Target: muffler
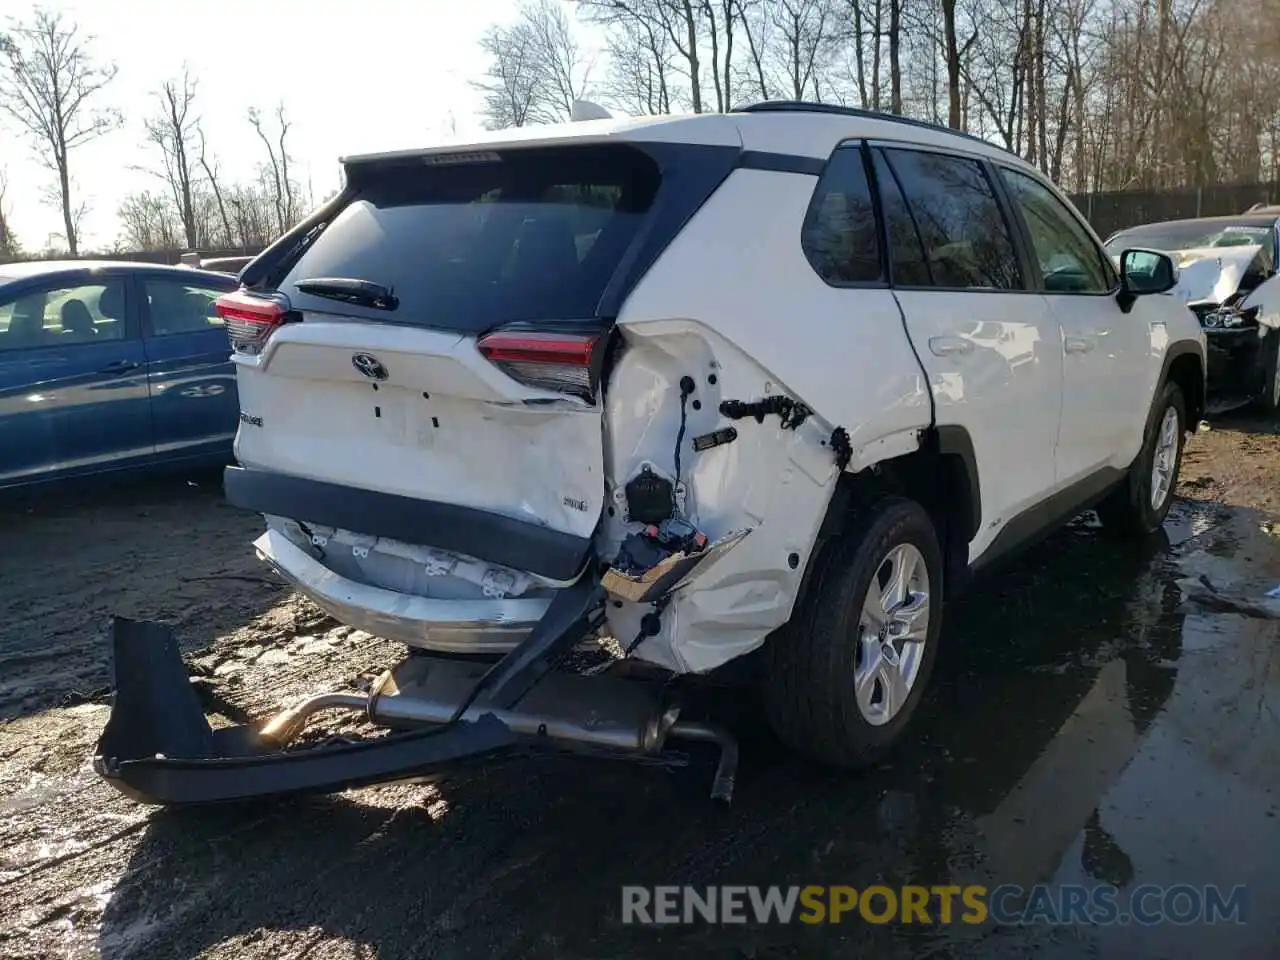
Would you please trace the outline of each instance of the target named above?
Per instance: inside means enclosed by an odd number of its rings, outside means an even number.
[[[460,719],[471,720],[490,712],[518,735],[546,738],[564,747],[585,746],[650,755],[659,751],[679,712],[678,707],[664,704],[660,694],[647,684],[600,675],[592,676],[551,672],[542,677],[512,708],[480,702],[470,705]],[[373,722],[395,728],[447,724],[486,671],[489,665],[413,655],[386,674],[375,684],[368,701],[368,715]]]
[[[278,715],[259,731],[262,738],[281,748],[300,733],[311,716],[332,709],[360,710],[374,723],[398,730],[435,729],[456,721],[471,722],[490,715],[523,741],[569,750],[594,749],[622,755],[653,757],[659,756],[669,739],[680,739],[708,743],[719,747],[720,755],[711,798],[727,804],[731,800],[737,763],[737,745],[728,733],[711,725],[678,721],[679,706],[666,701],[660,689],[644,682],[605,675],[588,676],[555,672],[546,673],[513,707],[499,706],[480,698],[470,703],[472,691],[490,668],[487,664],[414,654],[380,677],[367,697],[331,692],[309,698]]]

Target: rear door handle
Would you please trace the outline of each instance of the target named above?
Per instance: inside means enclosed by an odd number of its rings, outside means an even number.
[[[124,359],[112,362],[106,365],[105,372],[112,373],[123,373],[140,368],[140,363],[132,360]]]
[[[1083,354],[1091,352],[1094,346],[1092,338],[1072,337],[1066,337],[1064,340],[1064,349],[1067,354]]]
[[[961,337],[949,336],[931,337],[928,342],[930,350],[935,356],[943,357],[947,356],[966,355],[972,352],[973,348],[972,341]]]

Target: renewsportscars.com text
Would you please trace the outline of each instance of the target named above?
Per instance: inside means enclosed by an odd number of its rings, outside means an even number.
[[[845,922],[920,924],[981,924],[990,921],[1004,925],[1064,925],[1246,923],[1247,891],[1245,887],[1139,885],[1129,890],[1101,884],[1049,886],[911,885],[896,888],[880,885],[860,889],[850,886],[722,886],[700,887],[660,886],[626,886],[622,888],[622,923],[652,925],[707,923],[712,924],[833,924]]]

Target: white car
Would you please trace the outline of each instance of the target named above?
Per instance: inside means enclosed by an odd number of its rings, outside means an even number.
[[[340,622],[407,644],[415,652],[368,695],[327,693],[288,710],[262,733],[282,744],[319,708],[352,707],[389,726],[461,723],[492,713],[522,739],[658,754],[668,739],[713,739],[733,753],[722,730],[678,719],[678,705],[612,669],[587,678],[551,669],[558,654],[590,644],[669,674],[703,674],[759,650],[764,704],[780,737],[801,754],[840,768],[871,763],[899,739],[917,707],[944,634],[942,604],[979,571],[1095,504],[1105,524],[1138,536],[1159,529],[1172,500],[1184,435],[1204,408],[1205,338],[1192,312],[1171,295],[1177,268],[1163,253],[1130,251],[1118,272],[1086,222],[1034,167],[979,139],[899,118],[817,105],[771,102],[724,115],[604,119],[497,133],[480,142],[349,158],[344,193],[244,269],[242,290],[218,302],[234,347],[242,415],[226,496],[268,519],[256,550]]]
[[[1175,260],[1181,276],[1171,295],[1183,300],[1198,317],[1206,333],[1208,350],[1206,360],[1210,411],[1219,411],[1254,402],[1273,415],[1280,411],[1280,278],[1277,274],[1277,242],[1280,237],[1280,215],[1275,209],[1251,211],[1242,215],[1153,223],[1122,230],[1108,239],[1105,246],[1115,259],[1123,250],[1135,247],[1166,252]]]

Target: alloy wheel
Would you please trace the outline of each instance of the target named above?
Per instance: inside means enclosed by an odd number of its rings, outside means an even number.
[[[924,656],[932,612],[928,570],[923,555],[913,544],[905,543],[892,547],[878,566],[872,578],[862,605],[858,622],[858,649],[854,680],[856,700],[865,720],[876,727],[887,724],[902,710],[919,675]]]

